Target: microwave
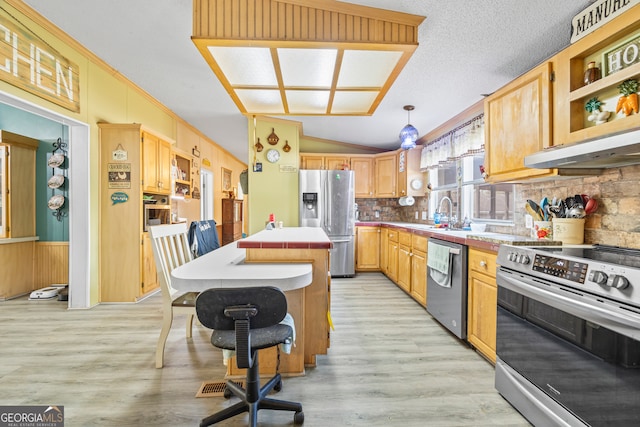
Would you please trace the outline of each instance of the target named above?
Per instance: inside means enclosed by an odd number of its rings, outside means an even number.
[[[171,223],[171,205],[166,205],[144,204],[144,232],[148,231],[148,227],[158,225]]]

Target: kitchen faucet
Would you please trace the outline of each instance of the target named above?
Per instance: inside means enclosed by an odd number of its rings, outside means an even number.
[[[447,196],[443,196],[440,200],[439,205],[437,212],[441,213],[443,202],[447,201],[449,206],[448,212],[449,218],[448,216],[447,227],[450,228],[452,227],[452,223],[455,223],[457,220],[456,216],[453,213],[453,204],[451,199]]]

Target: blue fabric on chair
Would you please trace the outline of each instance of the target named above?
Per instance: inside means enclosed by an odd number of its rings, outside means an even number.
[[[205,220],[203,221],[193,221],[190,225],[188,234],[189,246],[194,257],[200,256],[219,248],[220,247],[218,235],[216,227],[216,222],[213,220]]]

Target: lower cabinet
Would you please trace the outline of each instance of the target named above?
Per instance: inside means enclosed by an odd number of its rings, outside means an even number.
[[[356,229],[356,263],[355,267],[357,271],[380,271],[380,226],[358,226]]]
[[[411,260],[412,256],[411,249],[411,233],[402,231],[398,233],[399,237],[398,248],[398,258],[397,279],[396,281],[397,285],[408,293],[411,293]]]
[[[469,248],[468,259],[469,266],[468,279],[468,342],[489,360],[495,364],[496,358],[496,323],[497,289],[495,273],[497,253]]]
[[[413,298],[423,306],[426,307],[427,297],[427,280],[426,276],[427,270],[427,237],[413,234],[412,239],[411,275],[411,281],[410,293]]]
[[[397,283],[398,271],[398,258],[399,252],[398,235],[398,231],[394,230],[389,230],[388,236],[388,240],[387,265],[387,272],[386,274],[388,278]]]
[[[142,275],[142,293],[145,294],[159,287],[159,282],[154,258],[153,249],[149,233],[145,232],[142,236],[142,256],[143,260]]]
[[[385,227],[380,227],[380,255],[379,259],[381,271],[386,275],[388,271],[388,257],[389,235],[389,229]]]

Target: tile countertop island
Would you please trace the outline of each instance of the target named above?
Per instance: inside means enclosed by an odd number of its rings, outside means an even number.
[[[294,317],[296,332],[295,344],[290,354],[281,354],[280,371],[283,375],[304,375],[305,365],[314,367],[316,354],[327,354],[329,330],[328,318],[329,306],[329,251],[332,242],[320,228],[292,227],[261,231],[244,239],[226,245],[172,271],[172,285],[177,289],[185,291],[200,291],[215,287],[252,286],[273,285],[285,291],[289,313]],[[262,375],[275,374],[277,354],[274,348],[260,351],[260,370]],[[243,376],[243,370],[238,369],[234,361],[228,364],[227,374],[232,377]]]
[[[562,245],[562,241],[555,241],[535,239],[528,236],[522,236],[491,232],[476,232],[464,230],[450,230],[443,228],[438,228],[433,225],[401,222],[369,221],[364,221],[360,222],[356,222],[356,226],[381,226],[408,231],[429,237],[432,237],[481,249],[497,252],[500,244],[507,244],[517,246],[558,246]]]

